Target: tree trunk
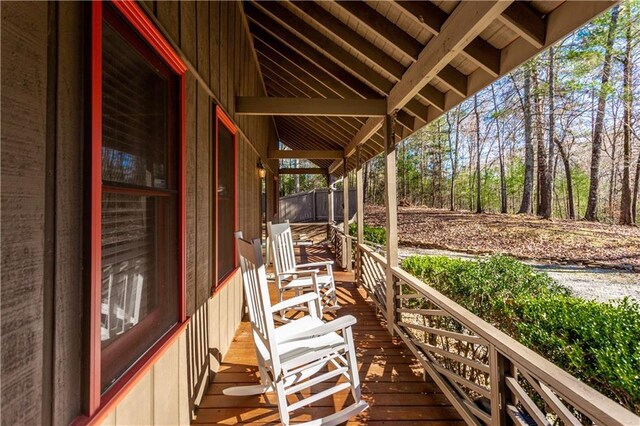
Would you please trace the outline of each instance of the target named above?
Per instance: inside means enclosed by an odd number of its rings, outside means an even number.
[[[501,213],[506,214],[507,212],[507,195],[506,182],[504,158],[503,148],[501,136],[500,121],[498,106],[494,87],[492,84],[491,87],[492,95],[494,107],[494,113],[496,124],[496,136],[498,145],[500,180],[501,208]]]
[[[480,136],[480,118],[478,108],[478,104],[477,93],[474,97],[474,109],[476,129],[476,170],[477,174],[476,183],[476,213],[482,213],[481,192],[481,167]]]
[[[637,212],[638,198],[640,186],[640,151],[638,157],[636,164],[636,169],[635,173],[634,184],[632,204],[632,216],[636,224],[637,222]]]
[[[620,223],[624,225],[630,225],[634,223],[634,216],[632,216],[630,178],[631,148],[631,122],[632,100],[632,89],[631,85],[632,79],[632,64],[631,49],[632,45],[631,28],[631,9],[629,4],[627,9],[627,18],[625,21],[625,36],[626,40],[625,55],[623,63],[623,102],[624,106],[623,123],[623,169],[622,186],[620,210]]]
[[[570,219],[575,219],[574,197],[573,190],[573,185],[570,166],[569,157],[568,153],[560,141],[556,137],[554,140],[558,148],[559,153],[562,160],[565,172],[567,185],[567,203],[568,215]]]
[[[543,125],[542,121],[543,117],[542,104],[540,93],[540,87],[537,68],[534,68],[532,74],[533,94],[535,113],[535,132],[537,151],[537,162],[538,166],[537,175],[537,186],[538,190],[537,199],[536,214],[540,216],[544,215],[548,208],[547,203],[549,201],[547,181],[548,173],[547,155],[543,133]]]
[[[450,195],[450,211],[455,211],[455,180],[457,171],[458,161],[459,132],[460,118],[460,107],[458,106],[455,111],[456,117],[455,115],[456,122],[454,143],[452,147],[450,113],[446,114],[448,128],[449,142],[449,153],[451,164],[451,172]]]
[[[524,95],[522,103],[524,118],[525,158],[525,170],[523,192],[522,199],[518,213],[523,214],[530,214],[532,210],[533,175],[534,173],[534,151],[532,137],[531,97],[530,95],[531,83],[531,73],[529,65],[526,64],[524,74]]]
[[[599,184],[599,168],[601,153],[601,149],[603,137],[604,119],[607,92],[606,87],[610,79],[611,67],[611,61],[613,49],[614,35],[617,24],[619,6],[615,6],[612,11],[611,15],[611,19],[608,31],[600,91],[598,97],[597,113],[596,114],[592,147],[588,201],[584,219],[591,221],[597,221],[597,199]]]
[[[555,155],[555,104],[554,93],[555,87],[554,50],[552,46],[549,51],[549,56],[548,77],[549,81],[548,85],[549,107],[549,114],[548,112],[549,122],[548,157],[547,171],[545,180],[546,188],[543,195],[547,198],[542,201],[542,216],[547,219],[551,218],[552,214],[552,202],[555,164],[556,160]]]

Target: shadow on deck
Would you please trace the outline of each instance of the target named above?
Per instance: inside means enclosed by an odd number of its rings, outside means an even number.
[[[464,424],[455,410],[429,377],[423,379],[423,371],[418,362],[399,339],[390,337],[384,324],[376,314],[373,304],[367,300],[364,290],[357,287],[354,282],[354,273],[335,271],[339,300],[342,307],[336,315],[352,314],[359,321],[354,328],[354,335],[364,398],[371,408],[346,424],[366,424],[447,425]],[[217,374],[202,399],[194,424],[278,423],[279,419],[274,393],[250,397],[230,397],[222,394],[222,390],[230,386],[258,383],[255,354],[250,329],[250,323],[245,319],[241,324]],[[292,422],[303,422],[328,415],[352,403],[350,393],[346,390],[292,413]],[[299,255],[303,262],[311,262],[332,257],[330,252],[320,245],[301,247]],[[314,386],[304,392],[304,396],[321,391],[327,384]],[[276,299],[275,285],[269,284],[272,300]],[[291,395],[296,401],[300,395]]]

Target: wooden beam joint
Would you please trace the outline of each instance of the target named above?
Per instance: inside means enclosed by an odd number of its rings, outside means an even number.
[[[328,159],[339,159],[343,158],[343,150],[268,150],[268,159],[305,159],[309,160]]]
[[[236,101],[236,114],[241,115],[276,115],[299,116],[333,116],[360,117],[383,116],[386,112],[386,101],[382,99],[377,99],[307,98],[263,97],[249,97],[237,96]]]

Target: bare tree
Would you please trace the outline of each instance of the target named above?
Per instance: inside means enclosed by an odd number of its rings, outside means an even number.
[[[531,74],[530,65],[526,64],[524,68],[524,96],[520,96],[524,117],[525,158],[525,172],[522,199],[518,213],[523,214],[530,214],[532,210],[533,177],[535,160],[532,136],[531,98],[530,94],[531,86]],[[515,83],[516,91],[518,86]]]
[[[623,120],[623,168],[622,187],[620,209],[620,223],[624,225],[630,225],[634,223],[635,217],[632,215],[630,179],[631,147],[631,122],[632,100],[632,59],[631,54],[632,48],[631,25],[631,8],[628,4],[625,15],[625,36],[626,42],[623,63],[623,103],[624,107]]]
[[[474,109],[475,121],[476,143],[476,209],[476,213],[482,213],[481,188],[481,151],[480,142],[481,144],[480,135],[480,116],[478,108],[478,97],[477,93],[474,97]]]
[[[496,127],[496,135],[498,147],[498,154],[500,178],[501,209],[501,213],[507,213],[507,198],[506,177],[504,159],[504,149],[502,141],[500,123],[501,115],[498,106],[494,85],[491,85],[494,112],[494,116]]]
[[[555,70],[554,56],[555,52],[552,46],[549,51],[548,72],[548,87],[549,105],[548,118],[549,122],[548,141],[548,151],[547,155],[548,159],[545,182],[545,191],[540,195],[547,198],[541,201],[541,215],[548,220],[552,214],[552,203],[554,176],[556,160],[555,151]]]
[[[590,182],[587,206],[584,219],[591,221],[597,221],[597,208],[599,181],[599,174],[601,151],[603,136],[605,107],[607,94],[606,88],[610,78],[611,70],[611,62],[613,50],[614,37],[616,29],[619,11],[619,6],[615,6],[612,11],[610,24],[608,29],[600,91],[598,95],[597,111],[595,121],[592,146],[590,173]]]

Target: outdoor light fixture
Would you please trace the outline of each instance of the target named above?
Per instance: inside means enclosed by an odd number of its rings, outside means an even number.
[[[261,179],[266,177],[266,170],[260,159],[259,160],[257,164],[258,172],[259,176]]]

